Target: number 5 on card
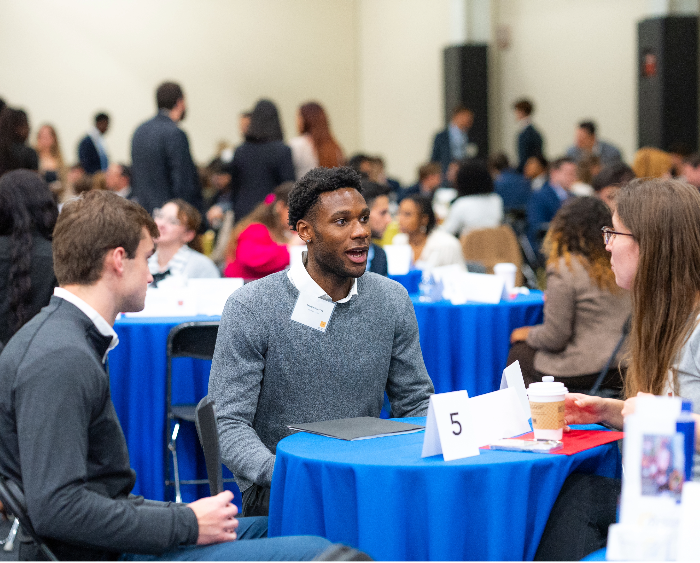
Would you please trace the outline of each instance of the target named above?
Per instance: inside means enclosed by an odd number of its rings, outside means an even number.
[[[479,455],[479,451],[470,411],[467,392],[465,390],[433,395],[430,398],[423,447],[421,458],[442,454],[445,461],[449,461],[472,456]]]

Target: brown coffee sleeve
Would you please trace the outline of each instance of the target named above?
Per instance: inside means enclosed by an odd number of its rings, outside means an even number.
[[[564,401],[552,402],[532,402],[531,400],[530,405],[533,428],[543,430],[548,429],[556,430],[564,427],[564,421],[565,405]]]

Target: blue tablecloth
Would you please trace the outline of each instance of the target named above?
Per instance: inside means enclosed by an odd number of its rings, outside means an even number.
[[[421,348],[427,370],[434,384],[436,393],[467,389],[469,396],[479,395],[499,389],[502,372],[506,366],[510,345],[510,334],[515,328],[542,323],[544,302],[542,292],[532,291],[529,296],[519,295],[515,299],[502,301],[498,304],[469,303],[462,305],[453,305],[447,301],[432,303],[420,303],[417,296],[412,296],[419,328]]]
[[[419,294],[419,284],[422,278],[422,270],[412,270],[404,275],[388,275],[389,278],[399,283],[407,290],[409,294]]]
[[[619,478],[621,471],[620,455],[616,442],[573,455],[536,454],[481,450],[480,456],[447,462],[440,456],[420,458],[424,433],[350,442],[304,433],[290,435],[278,444],[272,487],[269,531],[271,536],[315,534],[359,548],[378,560],[532,560],[551,509],[565,479],[573,470]],[[424,417],[405,421],[424,424]]]
[[[112,399],[126,438],[132,467],[137,471],[137,480],[133,492],[155,500],[166,500],[166,492],[164,483],[166,368],[166,343],[169,330],[179,323],[197,320],[218,320],[218,317],[199,316],[176,318],[119,318],[114,327],[119,337],[119,345],[109,353],[109,368]],[[173,362],[173,403],[195,403],[207,393],[211,362],[177,357]],[[181,479],[206,478],[206,470],[194,425],[184,423],[178,437],[178,451]],[[183,501],[188,502],[209,494],[207,485],[201,486],[186,486],[182,487]],[[236,496],[235,501],[240,505],[240,493],[234,484],[228,484]],[[230,473],[224,468],[225,476],[230,477]]]

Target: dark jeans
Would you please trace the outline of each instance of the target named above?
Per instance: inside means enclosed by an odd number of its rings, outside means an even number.
[[[295,536],[267,538],[267,518],[263,517],[255,518],[244,518],[239,518],[238,537],[236,541],[204,546],[187,546],[158,555],[123,554],[120,560],[127,561],[292,561],[311,560],[328,548],[331,544],[328,540],[313,536]]]
[[[616,522],[617,504],[621,489],[621,480],[608,478],[590,474],[573,473],[565,481],[550,514],[534,560],[539,561],[578,561],[593,552],[606,546],[608,527]]]
[[[536,350],[523,341],[512,344],[507,361],[507,366],[518,359],[526,388],[532,383],[537,382],[541,382],[543,376],[550,375],[554,375],[554,381],[564,383],[570,391],[587,391],[591,389],[599,376],[599,372],[581,375],[560,377],[553,374],[546,374],[535,370],[534,361]],[[609,370],[601,386],[602,388],[622,389],[622,380],[619,369],[615,368]]]

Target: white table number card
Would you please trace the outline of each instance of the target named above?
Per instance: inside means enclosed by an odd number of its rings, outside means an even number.
[[[442,453],[444,460],[449,461],[479,455],[479,449],[474,430],[474,424],[469,406],[469,398],[466,390],[432,395],[430,399],[423,446],[421,457],[429,457]]]

